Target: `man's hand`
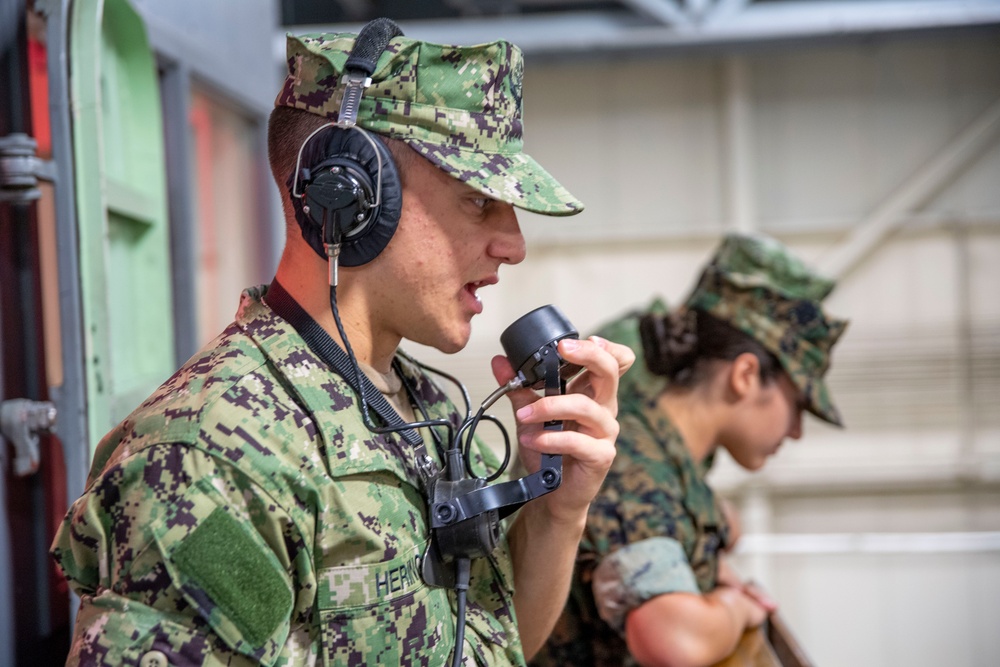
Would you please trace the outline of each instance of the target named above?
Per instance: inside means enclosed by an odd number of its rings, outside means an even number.
[[[528,660],[543,645],[563,608],[569,588],[579,541],[585,524],[589,504],[599,490],[614,458],[618,424],[616,420],[618,379],[634,362],[634,355],[629,348],[595,337],[586,340],[564,339],[558,345],[559,355],[567,361],[582,366],[585,370],[570,382],[565,395],[539,397],[533,390],[523,389],[508,394],[515,412],[518,428],[519,455],[530,473],[539,470],[541,453],[563,455],[563,481],[558,489],[527,504],[522,508],[509,534],[515,577],[515,606],[524,653]],[[495,378],[503,384],[515,376],[507,357],[497,356],[492,363]],[[561,431],[544,431],[544,422],[560,419],[564,423]]]
[[[619,429],[617,421],[617,393],[619,377],[634,363],[635,355],[628,347],[594,336],[586,340],[564,339],[558,343],[559,355],[567,361],[581,366],[585,369],[570,382],[565,395],[541,397],[529,388],[509,393],[518,425],[517,434],[521,459],[529,473],[539,469],[541,453],[563,455],[563,482],[558,490],[542,498],[554,520],[578,521],[598,491],[614,458],[615,442]],[[503,384],[514,377],[514,372],[505,356],[496,356],[492,361],[494,376]],[[544,430],[544,422],[559,420],[564,423],[561,431]]]

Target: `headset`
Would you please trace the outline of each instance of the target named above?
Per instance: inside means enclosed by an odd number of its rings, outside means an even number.
[[[304,239],[323,259],[330,259],[332,281],[336,285],[338,266],[358,267],[375,259],[389,243],[397,227],[402,209],[402,186],[396,166],[383,140],[358,126],[356,120],[364,89],[369,86],[379,57],[392,38],[404,34],[391,19],[380,18],[369,22],[359,33],[341,78],[344,93],[336,121],[319,127],[306,137],[299,149],[294,170],[287,180],[291,202]]]
[[[376,19],[361,29],[341,77],[344,93],[337,121],[314,130],[299,148],[295,168],[287,182],[297,221],[308,244],[329,263],[330,306],[344,349],[340,348],[275,281],[267,296],[268,304],[303,336],[309,347],[341,375],[358,394],[363,422],[371,432],[397,434],[413,446],[427,504],[430,541],[421,559],[421,576],[427,585],[455,589],[457,600],[456,639],[452,665],[460,665],[463,649],[467,591],[470,581],[471,559],[490,556],[500,540],[500,521],[529,501],[555,490],[562,482],[562,456],[542,455],[540,469],[519,479],[493,484],[510,463],[510,440],[500,421],[484,412],[502,396],[517,389],[530,388],[551,395],[565,393],[567,380],[582,369],[561,359],[556,348],[560,339],[579,337],[576,330],[559,310],[550,305],[535,309],[511,324],[501,335],[501,343],[516,375],[488,397],[473,418],[467,391],[457,379],[427,366],[420,366],[457,384],[466,402],[466,414],[457,431],[450,420],[432,420],[418,403],[424,421],[403,423],[360,370],[339,315],[336,296],[338,266],[360,266],[375,259],[389,243],[398,224],[402,207],[401,183],[387,146],[376,136],[355,125],[361,97],[389,40],[403,33],[390,19]],[[478,477],[472,469],[471,447],[476,428],[483,419],[496,423],[504,438],[506,453],[501,467],[488,477]],[[449,448],[442,453],[443,469],[428,455],[416,428],[445,429]],[[370,406],[388,425],[376,427],[369,413]],[[544,423],[546,430],[561,430],[561,421]]]

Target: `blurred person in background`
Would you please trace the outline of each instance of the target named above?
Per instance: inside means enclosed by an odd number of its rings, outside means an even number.
[[[758,471],[787,438],[801,438],[803,410],[839,427],[842,423],[824,380],[832,348],[848,324],[825,314],[821,304],[835,284],[814,273],[777,241],[766,237],[732,234],[724,238],[683,307],[669,313],[661,300],[606,325],[597,335],[631,346],[643,360],[623,378],[619,391],[619,435],[615,462],[591,510],[578,558],[570,600],[551,638],[533,664],[606,667],[628,665],[683,667],[707,667],[732,654],[745,630],[761,625],[777,605],[760,588],[741,579],[725,559],[736,540],[735,518],[705,481],[717,448],[724,447],[740,467]]]

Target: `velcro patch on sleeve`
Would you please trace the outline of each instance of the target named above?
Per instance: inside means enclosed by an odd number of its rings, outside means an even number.
[[[190,582],[204,591],[208,603],[218,609],[235,627],[243,640],[255,647],[263,647],[289,618],[293,602],[291,587],[282,568],[248,533],[246,528],[222,508],[217,508],[188,536],[173,550],[172,559],[177,567]]]

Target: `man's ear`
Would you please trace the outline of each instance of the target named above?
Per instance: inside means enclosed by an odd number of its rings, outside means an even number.
[[[736,357],[731,364],[729,375],[729,388],[739,400],[758,391],[760,384],[760,362],[757,356],[749,352],[745,352]]]

